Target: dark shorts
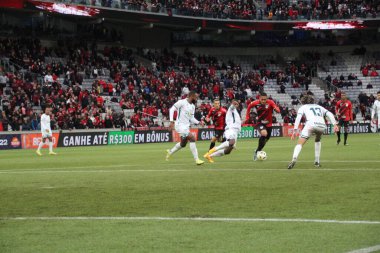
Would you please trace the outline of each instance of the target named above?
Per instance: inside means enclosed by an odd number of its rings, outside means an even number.
[[[259,124],[255,127],[260,133],[262,130],[266,130],[267,131],[267,135],[266,139],[269,139],[271,136],[272,131],[272,127],[266,126],[268,125],[262,124],[261,123]]]
[[[222,140],[223,139],[224,131],[225,130],[215,130],[215,138],[218,140]]]
[[[345,121],[344,119],[339,119],[338,124],[339,126],[347,128],[345,127],[348,127],[349,121]]]

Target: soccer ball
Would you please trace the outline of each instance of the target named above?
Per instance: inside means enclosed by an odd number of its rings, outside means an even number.
[[[257,159],[262,161],[267,159],[267,155],[265,151],[258,151],[257,154]]]

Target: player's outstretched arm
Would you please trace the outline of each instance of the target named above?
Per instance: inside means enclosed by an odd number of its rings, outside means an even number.
[[[270,101],[272,105],[274,110],[278,113],[280,113],[280,109],[274,101]]]
[[[169,129],[172,130],[174,129],[174,115],[175,111],[177,111],[178,110],[176,106],[174,105],[170,108],[169,113],[170,124]],[[176,105],[178,103],[177,101]]]
[[[333,132],[334,130],[334,133],[339,131],[339,129],[336,121],[334,116],[331,112],[326,110],[326,113],[325,114],[328,119],[330,123],[334,125]]]
[[[375,121],[375,115],[378,109],[376,105],[376,103],[374,103],[372,108],[371,109],[371,119],[374,123]]]
[[[250,112],[253,106],[254,106],[254,102],[251,102],[248,106],[246,112],[245,122],[248,123],[250,118]]]

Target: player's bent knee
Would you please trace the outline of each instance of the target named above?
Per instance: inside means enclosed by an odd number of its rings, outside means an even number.
[[[230,144],[230,146],[226,148],[224,152],[226,156],[227,155],[230,154],[233,149],[233,145],[231,146]]]
[[[186,138],[181,138],[180,146],[183,148],[186,147],[187,143],[187,138],[185,137]]]

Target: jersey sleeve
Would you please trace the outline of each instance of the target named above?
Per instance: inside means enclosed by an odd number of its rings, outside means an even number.
[[[170,108],[169,113],[169,117],[171,122],[174,121],[174,112],[179,110],[182,106],[183,105],[183,101],[181,100],[178,101]]]
[[[280,112],[280,109],[279,108],[273,100],[270,100],[268,101],[274,110],[278,113]]]
[[[320,107],[323,114],[324,119],[325,118],[328,118],[330,123],[334,125],[337,124],[337,123],[333,114],[329,111],[323,107],[322,106],[318,106]]]
[[[178,101],[172,106],[175,107],[176,110],[179,110],[183,105],[183,100],[180,100]]]
[[[301,106],[298,111],[297,114],[296,120],[295,121],[294,128],[296,131],[299,127],[299,125],[304,114],[304,111],[305,107],[303,106]]]
[[[375,119],[375,115],[377,111],[379,108],[377,108],[377,102],[375,101],[372,108],[371,115],[371,119],[374,120]]]
[[[191,123],[195,124],[199,124],[201,122],[199,121],[194,117],[195,113],[195,105],[192,110],[192,115],[191,120],[190,118]]]

